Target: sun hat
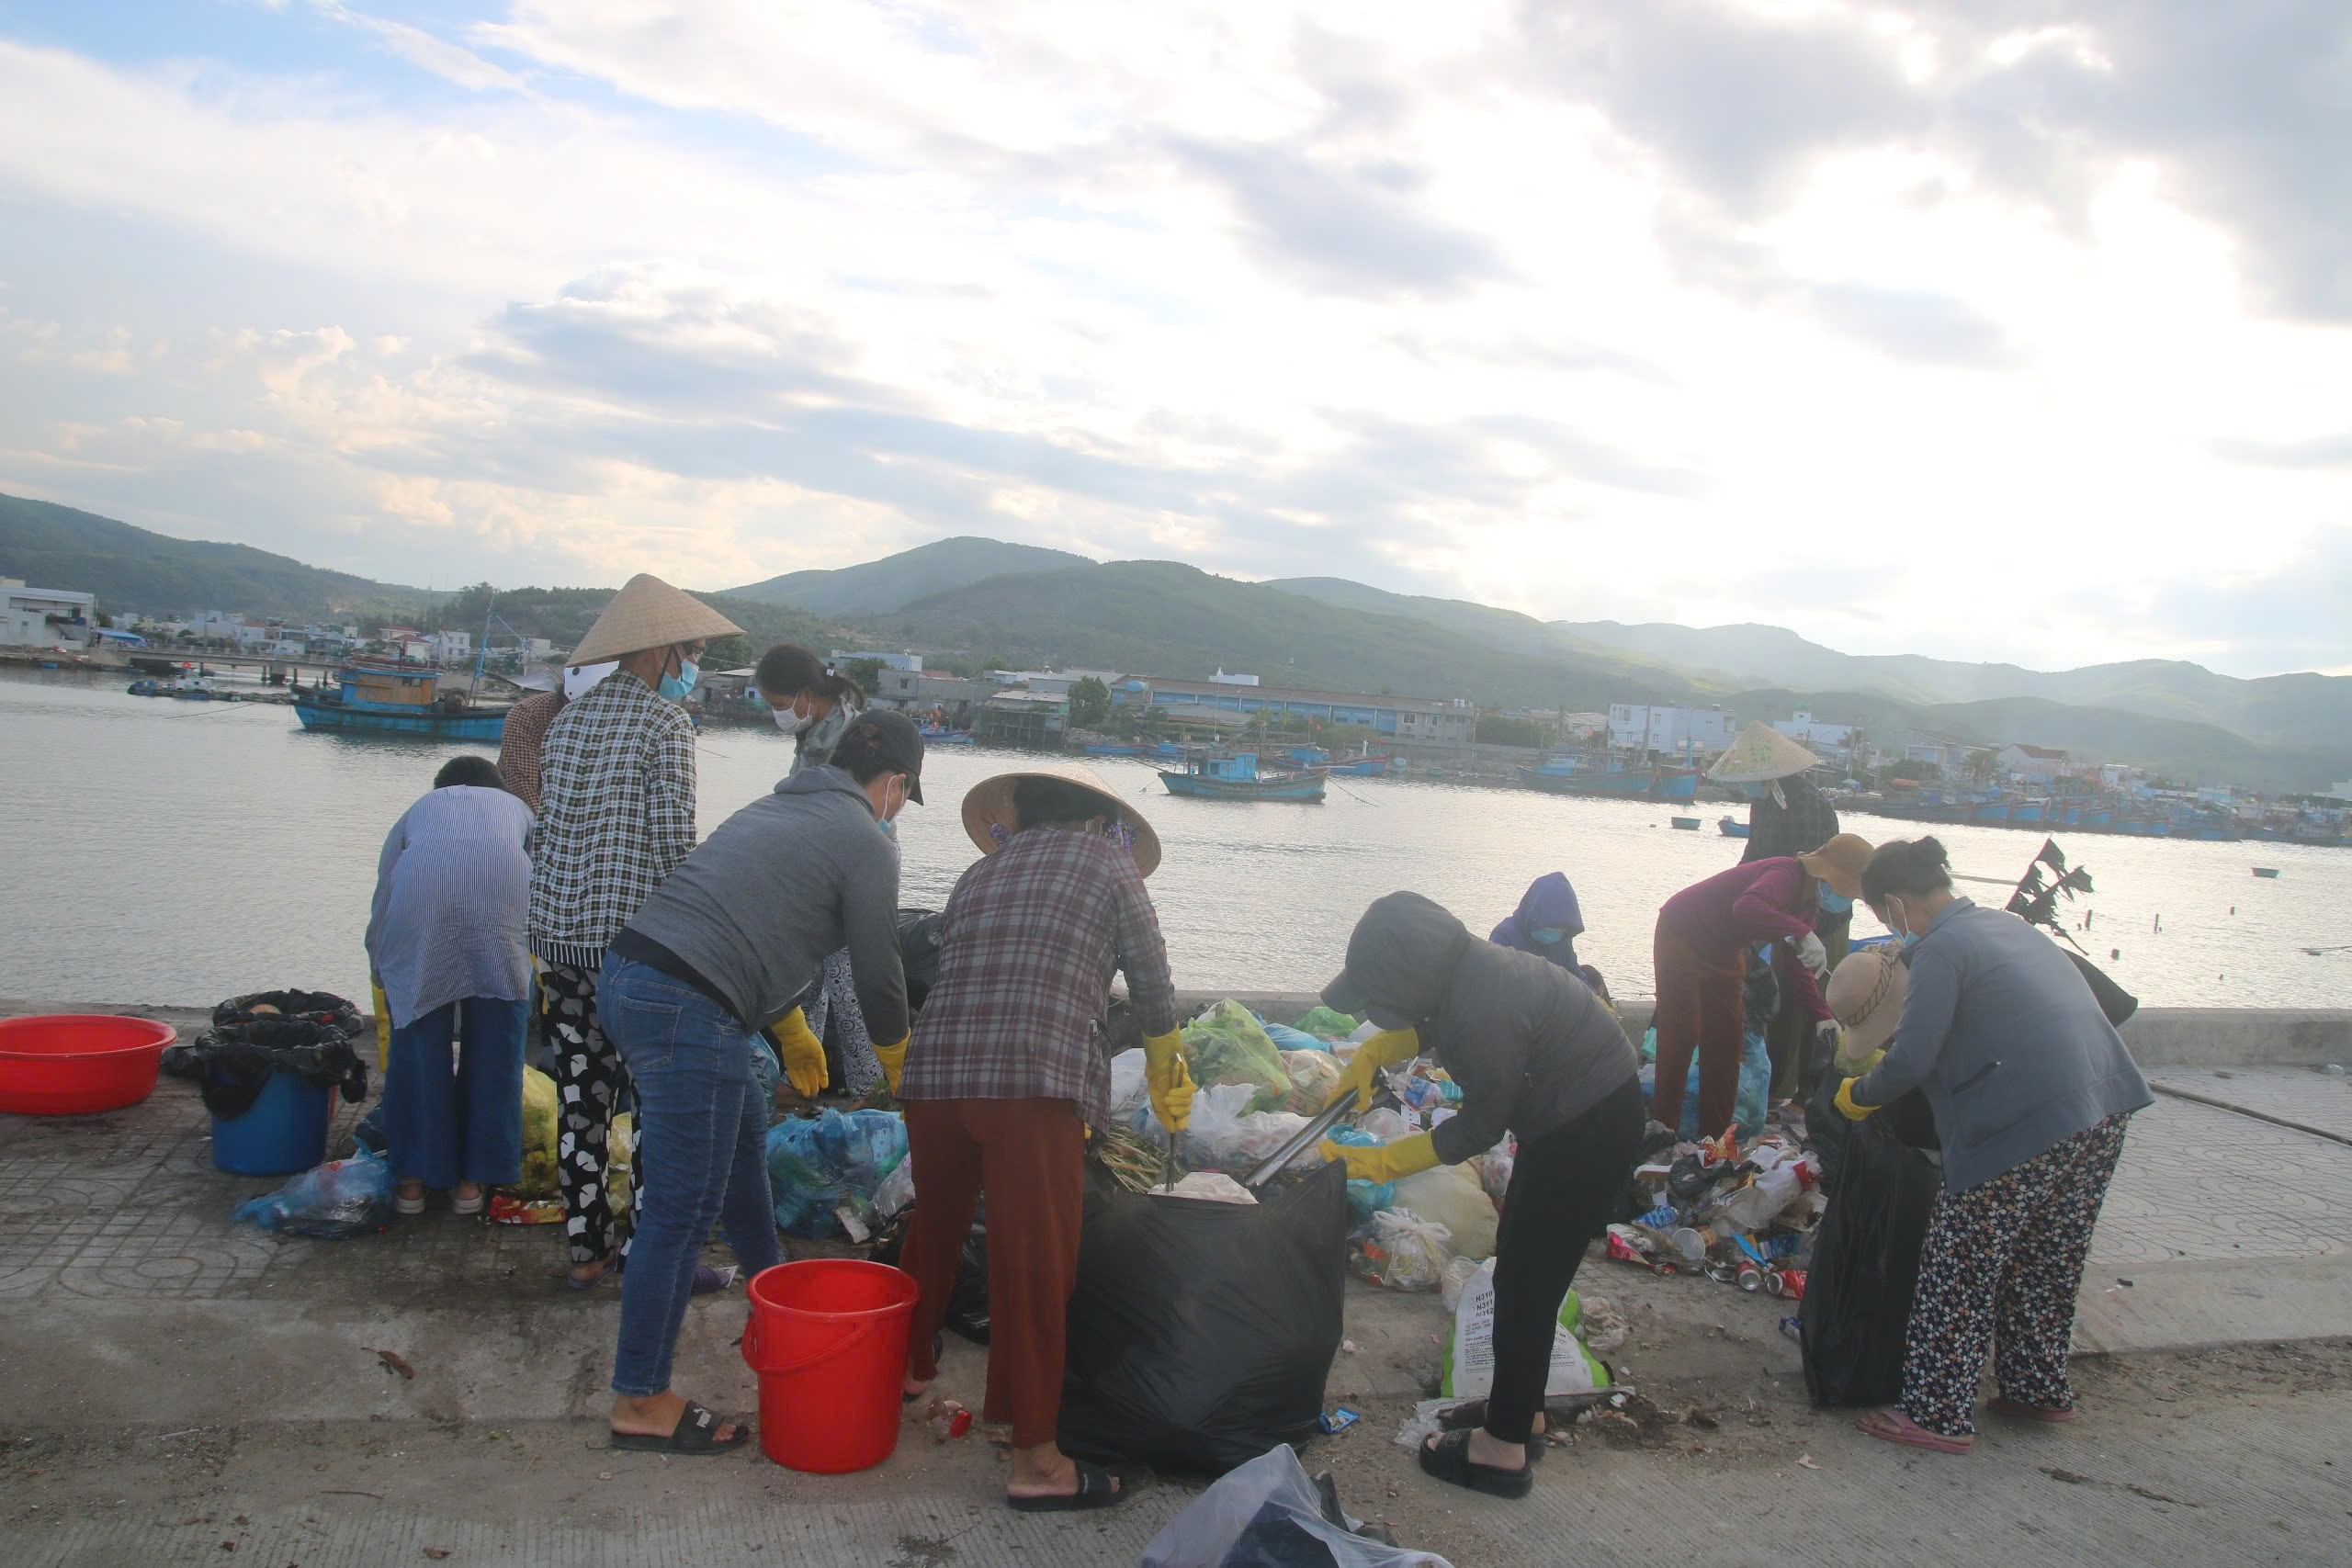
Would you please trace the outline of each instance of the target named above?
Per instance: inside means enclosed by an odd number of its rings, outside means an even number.
[[[1851,1065],[1887,1044],[1894,1034],[1907,987],[1908,969],[1894,943],[1883,943],[1852,952],[1838,966],[1826,984],[1824,999],[1845,1032],[1838,1055],[1841,1062]]]
[[[1137,809],[1122,800],[1115,788],[1091,769],[1079,764],[1060,764],[992,776],[972,788],[965,796],[961,815],[968,834],[984,853],[992,852],[1021,826],[1014,804],[1014,786],[1023,779],[1053,779],[1073,784],[1102,795],[1106,815],[1114,816],[1132,838],[1130,852],[1140,874],[1148,877],[1161,862],[1161,849],[1154,829]]]
[[[868,759],[878,761],[884,768],[905,773],[909,780],[907,799],[915,804],[924,804],[920,776],[926,748],[914,723],[894,710],[876,708],[857,713],[841,737],[832,755],[832,764],[845,769]]]
[[[1708,770],[1711,782],[1725,784],[1764,783],[1792,776],[1821,765],[1821,761],[1801,744],[1762,722],[1749,724],[1732,742],[1722,757]]]
[[[565,662],[572,666],[591,664],[650,649],[741,634],[742,627],[650,573],[633,576],[605,606],[587,635]]]
[[[1874,851],[1870,841],[1851,833],[1836,834],[1815,851],[1794,857],[1810,875],[1827,883],[1838,895],[1849,899],[1860,897],[1862,872]]]

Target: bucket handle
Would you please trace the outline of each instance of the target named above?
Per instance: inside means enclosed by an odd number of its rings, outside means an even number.
[[[741,1346],[742,1357],[752,1371],[760,1375],[791,1375],[803,1371],[825,1359],[846,1353],[880,1330],[885,1321],[908,1308],[882,1308],[864,1315],[864,1320],[839,1338],[802,1359],[784,1363],[772,1363],[765,1359],[761,1315],[755,1313],[746,1325]]]

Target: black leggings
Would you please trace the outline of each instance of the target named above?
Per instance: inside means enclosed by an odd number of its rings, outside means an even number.
[[[1600,1237],[1625,1201],[1645,1121],[1645,1104],[1637,1079],[1632,1079],[1562,1128],[1543,1136],[1520,1142],[1498,1232],[1495,1271],[1494,1376],[1485,1430],[1500,1441],[1524,1444],[1544,1404],[1559,1311],[1589,1244]]]

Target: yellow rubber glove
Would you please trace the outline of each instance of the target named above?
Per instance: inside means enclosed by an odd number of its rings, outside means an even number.
[[[875,1053],[883,1071],[886,1087],[890,1094],[895,1097],[899,1090],[910,1038],[910,1033],[893,1045],[875,1045]]]
[[[1381,1070],[1419,1055],[1420,1048],[1417,1029],[1407,1029],[1379,1032],[1361,1043],[1342,1072],[1331,1095],[1325,1100],[1326,1107],[1338,1102],[1343,1095],[1354,1094],[1357,1112],[1369,1109]]]
[[[1874,1113],[1879,1107],[1860,1105],[1852,1098],[1852,1091],[1859,1081],[1859,1077],[1848,1077],[1842,1082],[1834,1100],[1836,1109],[1849,1119],[1859,1122]]]
[[[795,1008],[776,1025],[775,1033],[785,1074],[796,1093],[804,1099],[811,1099],[829,1083],[822,1043],[808,1029],[802,1009]]]
[[[1317,1146],[1327,1161],[1344,1162],[1349,1179],[1363,1179],[1379,1185],[1431,1168],[1439,1163],[1430,1134],[1420,1133],[1382,1146],[1342,1145],[1326,1138]]]
[[[1163,1035],[1145,1037],[1143,1047],[1147,1057],[1147,1086],[1155,1117],[1170,1132],[1182,1131],[1187,1125],[1195,1090],[1183,1053],[1181,1031],[1172,1030]]]

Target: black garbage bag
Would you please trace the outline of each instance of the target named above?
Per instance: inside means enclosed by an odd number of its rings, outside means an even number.
[[[2098,1004],[2110,1024],[2119,1027],[2135,1014],[2139,1006],[2138,999],[2085,957],[2070,950],[2065,953],[2090,987]]]
[[[986,1202],[984,1196],[961,1251],[958,1269],[953,1283],[944,1327],[974,1343],[985,1347],[989,1341]],[[872,1254],[873,1260],[896,1267],[901,1264],[905,1223],[914,1212],[910,1209],[893,1223],[893,1228],[882,1238]]]
[[[944,917],[937,912],[907,907],[897,911],[897,931],[909,1007],[919,1010],[937,978],[944,939]]]
[[[353,1002],[335,994],[286,989],[253,993],[227,999],[213,1010],[212,1023],[217,1027],[276,1018],[282,1020],[304,1019],[320,1025],[336,1028],[356,1039],[367,1032],[367,1023]]]
[[[339,1089],[346,1103],[358,1103],[368,1096],[368,1069],[365,1060],[343,1029],[317,1021],[314,1017],[263,1014],[243,1023],[224,1024],[198,1034],[192,1043],[172,1046],[163,1054],[162,1070],[198,1081],[207,1110],[222,1120],[235,1119],[249,1111],[274,1073],[288,1073],[313,1086]]]
[[[1804,1294],[1799,1306],[1800,1341],[1808,1389],[1817,1406],[1882,1405],[1900,1396],[1906,1332],[1926,1236],[1941,1183],[1941,1166],[1934,1155],[1905,1143],[1884,1111],[1857,1124],[1831,1111],[1843,1131],[1830,1134],[1838,1151],[1826,1188],[1826,1207],[1815,1233]]]
[[[1221,1475],[1279,1445],[1304,1439],[1317,1432],[1329,1371],[1341,1341],[1348,1221],[1344,1168],[1332,1164],[1286,1190],[1267,1190],[1255,1206],[1128,1193],[1102,1173],[1091,1171],[1075,1295],[1068,1312],[1067,1370],[1058,1439],[1066,1452],[1097,1462],[1148,1465],[1158,1470]]]

